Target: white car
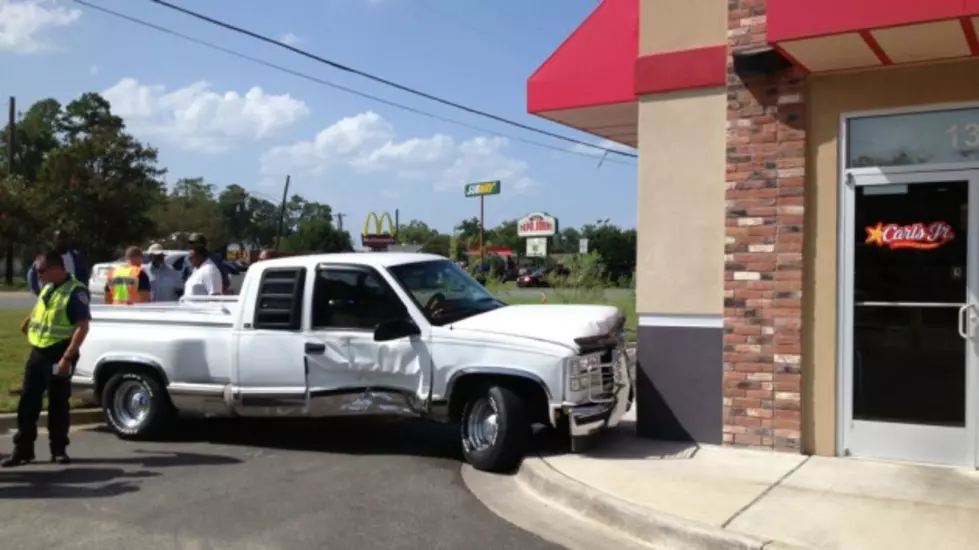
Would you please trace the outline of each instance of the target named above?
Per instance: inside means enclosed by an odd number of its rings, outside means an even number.
[[[87,285],[90,293],[96,303],[101,303],[104,298],[104,290],[107,277],[112,268],[126,264],[124,257],[113,262],[99,263],[92,265],[90,277]],[[183,265],[189,252],[185,250],[165,250],[164,253],[166,262],[179,271],[183,270]]]
[[[122,307],[94,306],[92,328],[82,348],[73,383],[76,394],[101,404],[111,429],[121,438],[151,438],[165,428],[176,413],[216,416],[269,417],[324,417],[358,415],[407,415],[443,422],[459,422],[463,454],[474,467],[491,472],[515,468],[527,449],[533,424],[538,423],[569,431],[574,451],[592,435],[617,424],[633,403],[630,357],[625,348],[623,313],[614,307],[593,305],[508,305],[498,300],[456,264],[440,256],[411,253],[348,253],[289,257],[257,262],[246,273],[240,296],[195,297],[173,304],[148,304]]]

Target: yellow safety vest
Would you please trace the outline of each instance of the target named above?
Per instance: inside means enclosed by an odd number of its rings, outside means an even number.
[[[72,293],[83,286],[74,276],[70,276],[65,282],[56,288],[51,284],[45,285],[40,292],[36,303],[32,311],[27,334],[29,344],[37,348],[46,348],[71,338],[75,328],[70,321],[67,312],[67,307]]]
[[[142,271],[142,267],[138,266],[125,265],[114,268],[108,277],[108,284],[112,299],[113,304],[131,304],[142,301],[139,296],[138,289],[139,276]]]

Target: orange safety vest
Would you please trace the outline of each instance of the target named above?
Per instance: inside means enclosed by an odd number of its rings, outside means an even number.
[[[138,290],[139,277],[142,271],[142,266],[137,266],[126,265],[113,268],[108,277],[108,285],[112,298],[113,304],[132,304],[142,302]]]

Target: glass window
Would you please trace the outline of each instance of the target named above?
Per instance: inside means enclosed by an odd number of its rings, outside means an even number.
[[[434,260],[393,266],[388,269],[397,281],[412,298],[433,325],[440,326],[505,306],[496,297],[455,263],[448,260]]]
[[[318,272],[314,287],[312,322],[313,328],[373,329],[382,322],[407,316],[407,311],[404,305],[385,282],[375,272],[347,269],[349,270],[322,270]]]
[[[958,332],[958,311],[966,299],[968,181],[858,187],[856,191],[854,235],[853,384],[853,418],[859,420],[952,426],[965,425],[966,371],[965,343]]]
[[[979,161],[979,108],[973,108],[854,118],[849,119],[847,131],[847,167],[893,166]]]

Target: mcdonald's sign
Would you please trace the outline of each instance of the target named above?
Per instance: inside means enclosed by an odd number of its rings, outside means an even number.
[[[397,242],[397,229],[389,213],[385,212],[378,216],[376,212],[370,212],[365,220],[362,236],[362,243],[365,247],[377,249],[385,248]],[[387,226],[388,230],[384,232],[384,221],[387,220]],[[373,219],[373,233],[371,224]]]

